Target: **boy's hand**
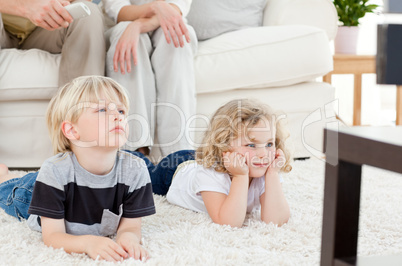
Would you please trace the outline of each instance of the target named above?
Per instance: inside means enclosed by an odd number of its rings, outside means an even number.
[[[224,152],[223,155],[224,165],[227,170],[234,176],[243,175],[247,175],[248,177],[249,172],[249,168],[246,162],[246,157],[241,154],[237,152]]]
[[[96,236],[88,236],[87,250],[85,251],[89,257],[95,260],[97,259],[115,262],[120,261],[128,257],[127,252],[119,245],[111,239],[106,237]]]
[[[119,237],[117,241],[117,245],[118,244],[127,252],[129,256],[137,260],[139,260],[143,261],[147,260],[149,255],[148,253],[142,246],[139,242],[136,235],[134,233],[128,232],[123,232]]]
[[[277,149],[276,151],[275,158],[269,166],[267,170],[267,173],[273,170],[279,172],[281,168],[285,165],[286,161],[286,159],[282,150],[281,149]]]
[[[136,260],[140,260],[145,261],[148,257],[148,252],[140,245],[141,233],[141,218],[127,218],[123,217],[120,222],[116,238],[116,242],[127,252],[129,256],[135,258]]]

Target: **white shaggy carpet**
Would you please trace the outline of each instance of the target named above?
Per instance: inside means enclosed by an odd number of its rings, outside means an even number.
[[[195,213],[169,204],[164,197],[155,196],[157,214],[144,218],[142,230],[145,248],[150,252],[151,258],[145,263],[129,259],[119,264],[128,265],[319,265],[320,257],[324,174],[324,163],[316,158],[304,161],[296,161],[291,172],[283,176],[284,180],[283,187],[291,208],[291,218],[287,224],[279,228],[273,225],[260,222],[257,213],[248,216],[243,227],[239,229],[213,224],[206,214]],[[402,254],[402,203],[402,175],[370,167],[363,167],[363,179],[358,253],[365,256],[397,254]],[[63,251],[46,247],[41,240],[41,234],[30,230],[24,222],[19,222],[14,218],[7,215],[0,209],[0,265],[35,265],[42,264],[53,265],[57,264],[64,265],[101,265],[110,263],[95,261],[82,254],[68,254]]]

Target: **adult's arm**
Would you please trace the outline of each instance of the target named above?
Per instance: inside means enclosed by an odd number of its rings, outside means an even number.
[[[146,4],[142,5],[132,5],[129,0],[103,0],[104,8],[107,15],[116,23],[123,21],[133,21],[144,16],[145,13],[149,12],[151,3]]]
[[[108,16],[117,23],[124,21],[135,21],[142,18],[151,18],[156,17],[158,25],[156,26],[162,28],[167,42],[170,43],[172,40],[175,47],[184,47],[183,35],[187,42],[190,42],[190,38],[189,33],[184,21],[183,16],[187,14],[191,1],[187,0],[167,1],[155,1],[141,5],[132,5],[129,0],[104,0],[105,10]]]
[[[162,2],[170,4],[178,11],[181,16],[186,17],[190,9],[191,4],[193,0],[177,0],[155,1],[142,5],[132,5],[130,0],[103,0],[105,11],[109,17],[117,23],[121,21],[133,21],[139,18],[147,17],[151,17],[156,14],[155,11],[155,6],[162,3],[156,3],[158,2]]]

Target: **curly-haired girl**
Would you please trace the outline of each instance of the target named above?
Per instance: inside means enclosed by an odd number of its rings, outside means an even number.
[[[261,207],[261,218],[263,222],[281,225],[288,221],[290,214],[289,207],[282,190],[280,172],[288,172],[292,169],[290,165],[291,157],[285,142],[288,136],[283,127],[281,117],[272,112],[268,106],[257,101],[241,99],[231,101],[219,108],[213,116],[202,143],[196,152],[189,150],[173,153],[163,159],[153,170],[147,162],[151,178],[154,193],[166,196],[170,203],[199,212],[207,212],[215,223],[226,224],[236,227],[242,227],[247,212],[251,212],[254,208]]]

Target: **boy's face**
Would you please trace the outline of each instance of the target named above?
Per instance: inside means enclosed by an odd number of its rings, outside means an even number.
[[[87,104],[85,109],[75,124],[75,130],[77,131],[79,138],[74,144],[83,147],[100,147],[119,148],[126,143],[128,136],[127,115],[127,111],[120,101],[118,100],[112,102],[108,100],[100,100],[97,102],[92,102]],[[101,99],[107,99],[102,95]]]
[[[231,142],[231,147],[233,152],[237,152],[245,156],[246,162],[249,168],[249,176],[253,178],[258,178],[264,176],[269,166],[275,158],[276,151],[275,142],[276,130],[267,119],[261,119],[257,124],[248,130],[248,134],[246,136],[242,134],[236,139]]]

